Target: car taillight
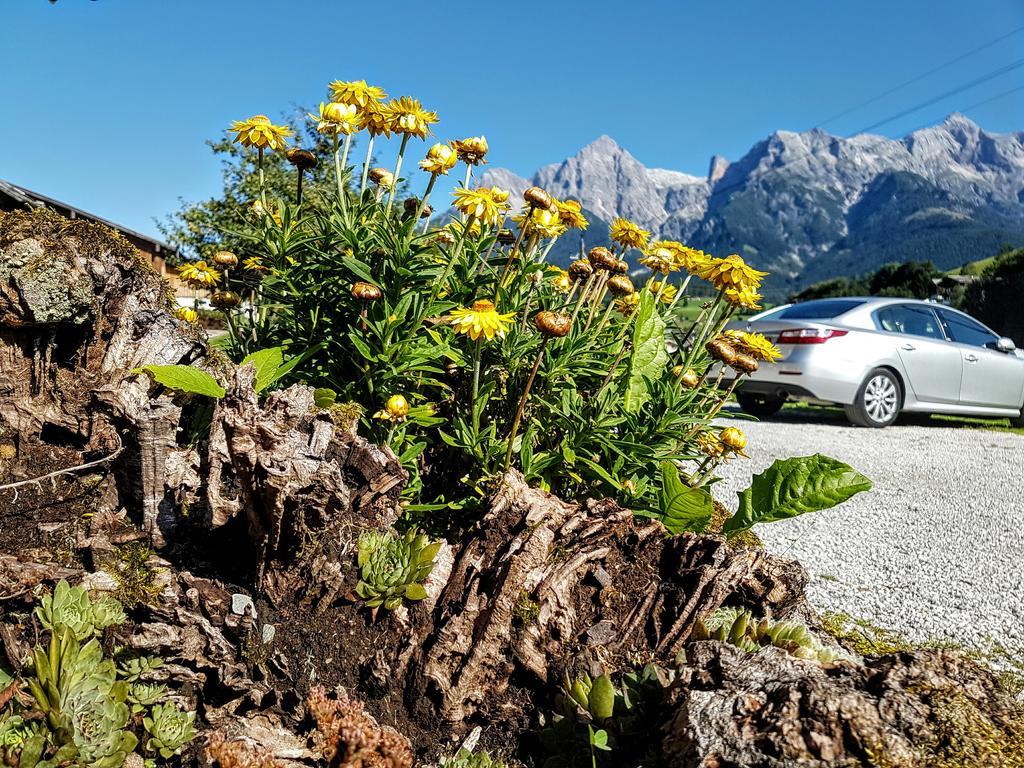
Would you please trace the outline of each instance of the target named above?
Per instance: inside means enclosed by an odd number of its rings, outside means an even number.
[[[820,344],[824,343],[830,339],[845,336],[849,331],[843,330],[820,328],[808,328],[804,329],[793,329],[780,332],[777,343],[782,344]]]

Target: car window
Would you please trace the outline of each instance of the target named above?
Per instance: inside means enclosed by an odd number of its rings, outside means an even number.
[[[820,300],[813,300],[792,305],[784,309],[776,318],[780,319],[832,319],[862,305],[865,301],[857,299],[824,299]]]
[[[913,305],[891,305],[878,310],[875,314],[876,324],[881,330],[898,333],[941,340],[945,338],[934,313],[930,308]]]
[[[979,323],[966,316],[949,311],[939,310],[942,319],[951,338],[958,343],[981,347],[992,345],[998,340],[998,336],[987,329]]]

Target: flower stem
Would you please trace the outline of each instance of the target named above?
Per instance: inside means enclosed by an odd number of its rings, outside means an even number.
[[[416,225],[427,203],[430,194],[434,186],[437,176],[436,174],[431,174],[426,188],[417,207],[416,214],[413,221],[412,232],[414,234],[416,229]],[[425,227],[424,232],[427,231]]]
[[[532,213],[533,207],[531,204],[526,210],[524,219],[521,224],[515,243],[510,251],[504,268],[495,288],[495,293],[496,297],[500,287],[503,283],[513,261],[516,257],[526,231],[526,225]]]
[[[679,287],[675,296],[669,306],[669,313],[673,310],[679,300],[683,295],[687,288],[693,276],[688,274]]]
[[[571,318],[571,324],[574,324],[581,308],[585,302],[592,286],[597,276],[597,271],[590,273],[586,281],[575,306]]]
[[[439,281],[434,285],[428,305],[436,299],[438,293],[445,284],[454,266],[456,260],[460,254],[466,237],[467,232],[471,229],[476,217],[474,216],[469,216],[464,223],[459,238],[452,248],[451,255],[443,273]]]
[[[360,197],[361,199],[364,192],[365,192],[370,164],[372,160],[372,153],[374,142],[374,136],[370,134],[367,146],[367,150],[362,173],[360,189]]]
[[[344,200],[342,177],[342,171],[339,139],[336,132],[333,136],[333,154],[335,169],[337,191],[339,202],[343,210],[345,205]]]
[[[467,163],[466,173],[465,178],[464,184],[464,188],[468,189],[471,181],[472,173],[472,165]]]
[[[510,465],[515,441],[529,395],[531,389],[539,369],[549,337],[545,336],[541,344],[515,413],[509,435],[504,465],[506,471]]]
[[[479,410],[477,402],[479,391],[479,381],[481,362],[481,352],[482,344],[479,340],[474,342],[473,357],[473,373],[471,403],[474,447],[479,437]]]
[[[258,148],[258,169],[261,201],[265,211],[269,211],[267,201],[265,183],[264,158],[264,152],[263,148]]]
[[[390,190],[386,207],[386,212],[390,213],[392,207],[401,169],[404,153],[406,149],[410,134],[406,133],[403,136],[395,166],[392,185]]]

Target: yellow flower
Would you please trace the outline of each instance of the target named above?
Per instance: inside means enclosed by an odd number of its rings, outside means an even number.
[[[485,136],[480,136],[454,141],[453,145],[460,160],[468,165],[478,165],[482,163],[486,163],[485,157],[489,150],[488,143]]]
[[[253,147],[260,149],[282,150],[286,148],[286,139],[295,133],[286,126],[273,125],[268,117],[261,115],[256,115],[246,120],[233,122],[230,128],[236,134],[233,140],[247,147]]]
[[[664,303],[671,303],[674,299],[677,292],[677,287],[672,284],[666,284],[661,293],[660,301]],[[649,285],[649,290],[653,293],[657,294],[661,286],[661,281],[651,281]]]
[[[452,193],[455,199],[454,207],[466,216],[473,216],[484,225],[493,226],[499,224],[502,218],[502,214],[508,209],[507,201],[509,193],[494,187],[481,187],[474,190],[459,188]]]
[[[571,289],[573,282],[566,270],[556,267],[549,267],[547,271],[551,278],[551,284],[556,290],[562,293],[568,293]]]
[[[766,337],[759,333],[753,333],[740,330],[726,330],[723,334],[736,346],[742,351],[764,362],[774,362],[782,357],[781,351]]]
[[[703,432],[696,437],[697,444],[700,451],[707,456],[713,458],[719,458],[724,455],[726,448],[719,439],[718,435],[708,432]]]
[[[365,130],[373,137],[383,135],[388,138],[391,133],[389,118],[386,108],[382,105],[376,102],[370,102],[358,111],[360,130]]]
[[[351,135],[359,129],[359,115],[356,107],[335,102],[320,102],[318,114],[308,113],[309,118],[316,123],[316,130],[323,135]]]
[[[420,161],[419,165],[423,170],[433,174],[438,174],[447,175],[448,171],[456,164],[458,158],[455,151],[451,145],[442,143],[435,143],[428,151],[425,159]]]
[[[205,287],[214,285],[219,282],[221,277],[219,272],[204,261],[198,261],[181,265],[178,270],[179,277],[193,287]]]
[[[174,313],[175,317],[180,320],[187,323],[192,324],[196,323],[198,319],[198,315],[195,310],[187,307],[178,307]]]
[[[567,200],[563,201],[555,199],[554,202],[561,222],[568,228],[572,228],[586,230],[590,223],[582,213],[582,206],[577,200]]]
[[[724,451],[739,454],[745,456],[744,450],[747,444],[747,440],[742,431],[734,427],[728,427],[720,431],[717,437],[719,443],[723,446]]]
[[[249,271],[257,273],[264,274],[270,271],[263,263],[259,257],[254,256],[248,258],[243,261],[243,268],[245,271]]]
[[[551,238],[558,237],[566,231],[566,227],[562,222],[558,213],[549,209],[531,208],[528,219],[525,213],[514,216],[513,220],[524,226],[527,235],[537,235],[542,238]]]
[[[621,217],[614,219],[609,230],[610,238],[615,242],[627,248],[631,247],[641,249],[645,248],[649,237],[651,233],[642,229],[636,224]]]
[[[438,118],[435,112],[424,109],[419,101],[409,97],[404,96],[389,102],[385,108],[387,115],[389,129],[397,134],[403,134],[425,139],[429,133],[429,125],[438,122]]]
[[[383,409],[375,413],[373,417],[377,419],[388,421],[392,423],[399,423],[405,421],[410,409],[409,403],[404,396],[400,394],[396,394],[391,396],[386,402]]]
[[[454,238],[453,242],[459,238],[464,226],[464,221],[453,220],[446,225],[445,230],[451,233]],[[479,219],[474,219],[472,224],[469,229],[467,234],[472,237],[478,237],[481,233],[482,229]]]
[[[736,289],[738,288],[729,287],[724,290],[724,299],[732,306],[739,308],[754,310],[761,309],[760,302],[763,297],[752,288]]]
[[[335,80],[328,85],[331,92],[333,101],[346,105],[363,108],[370,104],[379,103],[388,96],[381,88],[368,85],[365,80],[351,81],[345,81]]]
[[[678,269],[678,264],[676,256],[673,250],[666,246],[665,241],[658,241],[651,244],[651,246],[638,261],[652,270],[666,275]]]
[[[468,335],[474,342],[482,337],[489,341],[495,337],[504,338],[516,312],[504,314],[498,313],[494,304],[489,300],[477,300],[471,308],[462,308],[454,310],[447,318],[457,333]]]
[[[731,288],[739,290],[756,290],[760,285],[762,278],[768,274],[754,269],[745,263],[742,257],[737,254],[733,254],[721,259],[713,260],[708,268],[702,270],[701,277],[712,282],[714,286],[720,290]]]
[[[627,317],[631,316],[639,306],[640,295],[637,291],[623,296],[615,300],[614,305],[615,310],[621,314]]]
[[[664,241],[664,245],[672,251],[676,261],[678,268],[682,269],[693,275],[697,276],[697,270],[711,261],[712,257],[700,250],[687,246],[675,241]]]

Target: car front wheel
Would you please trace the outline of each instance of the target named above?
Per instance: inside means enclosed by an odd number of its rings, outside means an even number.
[[[854,425],[875,428],[881,428],[891,425],[899,415],[902,399],[902,393],[900,385],[894,374],[885,369],[879,368],[870,372],[858,392],[854,403],[845,407],[847,417]]]

